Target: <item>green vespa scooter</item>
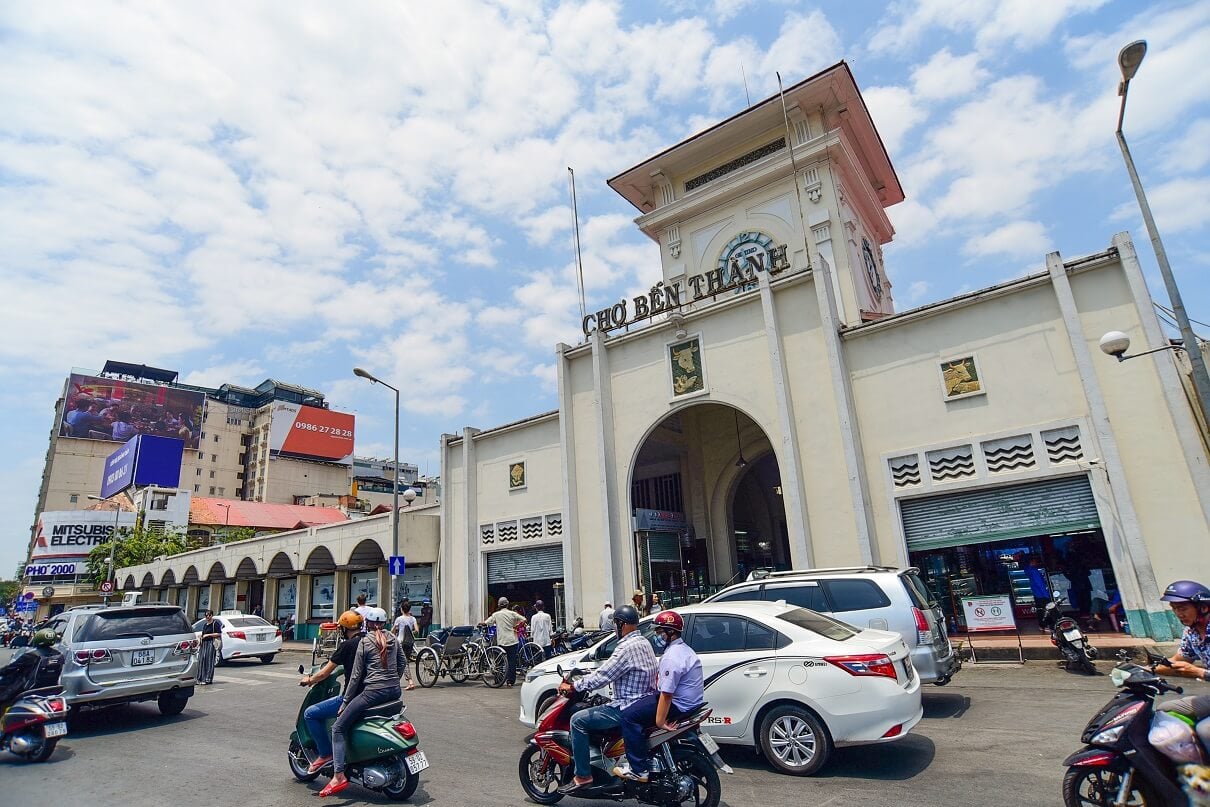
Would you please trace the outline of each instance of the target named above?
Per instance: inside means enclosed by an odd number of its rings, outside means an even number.
[[[405,708],[401,702],[395,701],[368,710],[349,734],[345,773],[350,781],[371,790],[384,793],[392,800],[403,801],[411,797],[419,784],[419,773],[429,765],[424,753],[419,749],[419,738],[414,726],[403,714]],[[292,775],[300,782],[309,782],[321,775],[332,776],[333,770],[331,762],[317,773],[309,773],[309,767],[315,755],[315,743],[307,729],[303,714],[309,706],[340,693],[343,668],[338,667],[331,676],[309,689],[299,709],[295,729],[290,736],[288,760]],[[314,675],[320,669],[318,665],[311,668]],[[299,673],[304,675],[304,667],[300,664]]]

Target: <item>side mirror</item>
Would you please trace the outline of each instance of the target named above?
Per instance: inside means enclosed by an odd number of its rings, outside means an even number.
[[[301,663],[298,667],[298,673],[301,675],[305,674],[305,669],[304,667]]]

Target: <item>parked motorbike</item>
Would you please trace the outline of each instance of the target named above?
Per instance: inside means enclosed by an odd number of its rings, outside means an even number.
[[[731,770],[719,757],[717,743],[708,735],[698,730],[712,712],[704,706],[680,721],[672,732],[653,728],[648,733],[652,762],[648,783],[638,783],[614,777],[610,771],[624,759],[625,747],[619,730],[592,736],[591,762],[594,783],[575,792],[577,798],[619,801],[632,799],[644,804],[672,807],[686,803],[701,807],[717,807],[721,797],[721,785],[716,767],[730,774]],[[536,731],[526,738],[526,747],[520,757],[518,769],[521,786],[530,799],[539,804],[554,804],[564,796],[557,790],[574,776],[570,736],[570,720],[576,709],[607,703],[603,697],[574,693],[570,697],[559,695],[539,718]],[[565,673],[560,667],[559,672],[568,683],[584,673],[573,668]]]
[[[1043,616],[1039,621],[1040,626],[1050,631],[1051,642],[1061,651],[1067,671],[1077,670],[1088,675],[1096,675],[1096,669],[1092,662],[1098,657],[1097,649],[1091,645],[1076,621],[1070,617],[1061,615],[1060,606],[1066,602],[1064,598],[1057,596],[1045,605]]]
[[[349,780],[368,789],[382,793],[392,800],[403,801],[411,797],[418,786],[420,772],[429,766],[413,724],[404,717],[405,706],[398,700],[367,710],[350,732],[347,745],[345,773]],[[302,717],[307,707],[340,693],[341,685],[338,677],[342,671],[338,668],[333,675],[309,689],[299,709],[295,730],[290,736],[288,759],[291,772],[299,782],[309,782],[321,775],[332,776],[333,766],[331,761],[317,773],[310,773],[308,769],[317,756],[314,742]],[[317,673],[321,666],[314,666],[310,673]],[[306,671],[301,664],[298,672],[302,675]]]
[[[21,694],[0,718],[0,750],[8,750],[20,759],[31,762],[44,762],[51,756],[59,740],[67,734],[67,720],[68,707],[66,701],[61,695],[63,688],[56,686],[29,690]]]
[[[1182,687],[1173,687],[1155,673],[1155,668],[1167,660],[1144,649],[1147,659],[1147,666],[1129,663],[1129,650],[1118,655],[1122,660],[1109,675],[1120,690],[1087,724],[1080,739],[1087,747],[1065,758],[1063,765],[1068,768],[1063,782],[1064,805],[1070,807],[1130,805],[1134,807],[1155,807],[1188,803],[1179,785],[1174,765],[1166,756],[1151,745],[1148,738],[1153,719],[1155,698],[1165,692],[1182,693]]]

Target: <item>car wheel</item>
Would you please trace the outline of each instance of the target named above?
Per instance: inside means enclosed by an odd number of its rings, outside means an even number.
[[[816,716],[802,707],[791,705],[775,707],[765,715],[760,728],[760,738],[761,748],[769,762],[780,772],[802,776],[812,775],[820,770],[826,762],[831,753],[831,740],[826,729]]]
[[[535,712],[535,723],[554,701],[557,696],[557,692],[553,692],[543,695],[539,700]]]
[[[168,716],[176,715],[183,711],[190,697],[177,690],[169,690],[160,693],[157,700],[159,709],[163,715]]]
[[[273,663],[275,658],[275,654],[268,654],[270,655],[261,656],[259,657],[262,664],[268,664]]]

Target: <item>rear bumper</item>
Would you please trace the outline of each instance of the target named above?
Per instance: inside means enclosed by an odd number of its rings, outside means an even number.
[[[947,680],[960,671],[962,664],[961,658],[954,651],[948,640],[944,648],[940,649],[933,645],[922,645],[914,649],[911,654],[912,662],[923,683],[931,683],[941,680]]]
[[[191,694],[196,681],[197,661],[192,661],[185,669],[169,673],[150,675],[142,678],[128,679],[110,683],[99,683],[90,679],[82,669],[67,671],[60,677],[60,684],[64,690],[64,696],[70,705],[128,702],[153,699],[162,692],[174,689],[188,688]]]
[[[222,650],[223,659],[255,657],[271,655],[281,651],[282,642],[279,638],[275,641],[257,642],[248,641],[235,643],[226,642]]]

